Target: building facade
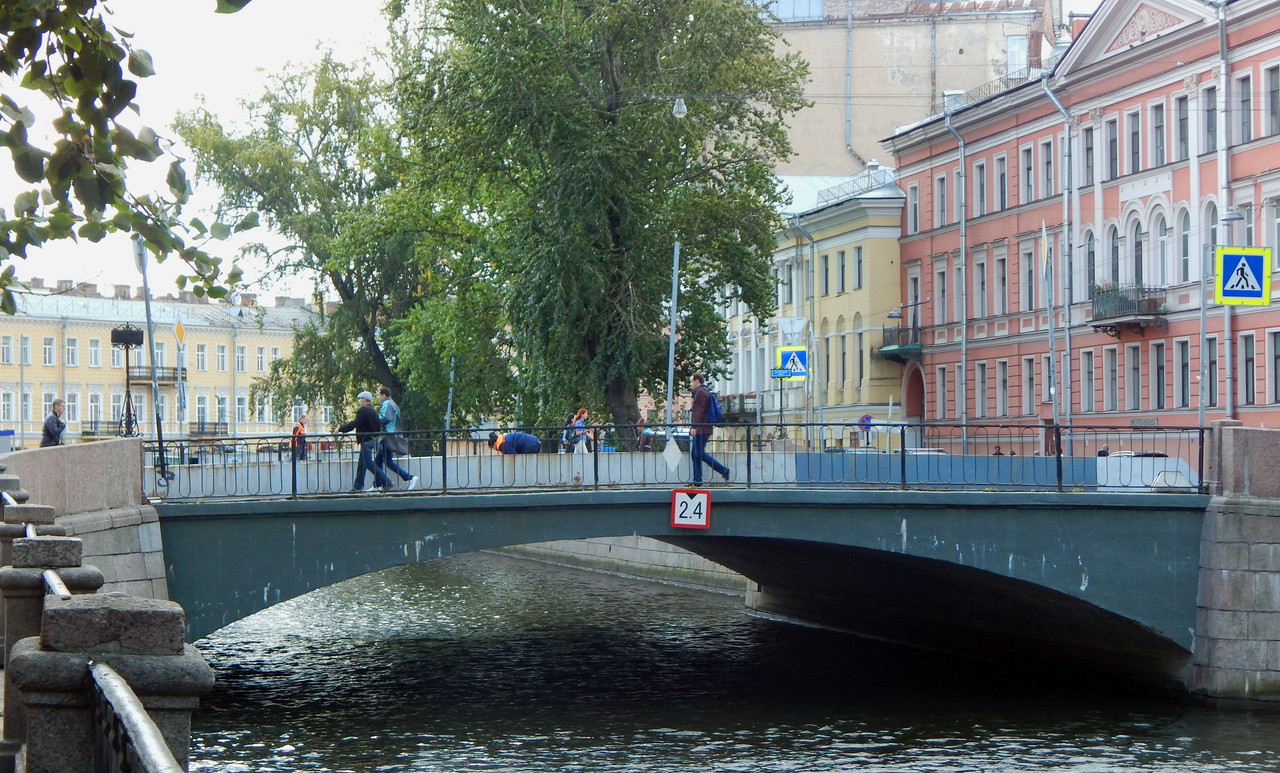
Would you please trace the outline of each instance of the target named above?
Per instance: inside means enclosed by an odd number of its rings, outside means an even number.
[[[259,306],[253,295],[242,295],[237,305],[206,301],[187,295],[152,299],[157,395],[153,403],[145,305],[140,287],[135,295],[128,286],[117,286],[111,297],[103,297],[94,286],[61,281],[52,293],[38,280],[31,280],[32,292],[18,294],[18,313],[0,320],[0,432],[12,434],[0,449],[38,446],[43,422],[56,398],[65,400],[66,442],[119,435],[129,396],[139,432],[145,437],[155,437],[157,410],[165,438],[278,434],[302,407],[276,407],[250,398],[254,380],[268,374],[271,362],[291,355],[295,327],[317,321],[318,316],[299,299],[277,298],[275,306]],[[127,326],[137,329],[143,344],[135,349],[112,345],[112,333]]]
[[[783,53],[796,53],[809,63],[811,80],[805,90],[813,105],[791,117],[790,139],[797,155],[777,170],[782,175],[848,176],[856,173],[881,154],[880,141],[901,126],[940,111],[942,91],[953,89],[967,90],[994,83],[1005,84],[1037,75],[1054,52],[1053,46],[1063,36],[1061,2],[1030,0],[917,2],[913,0],[777,0],[769,7],[777,15]]]
[[[1239,265],[1214,266],[1214,247],[1270,247],[1267,275],[1280,269],[1280,116],[1280,7],[1263,0],[1236,0],[1217,5],[1181,0],[1106,0],[1050,75],[992,96],[957,101],[945,111],[885,140],[898,162],[899,184],[906,193],[899,286],[904,308],[917,309],[921,350],[903,360],[907,416],[916,422],[1040,421],[1102,426],[1190,426],[1225,417],[1264,427],[1280,421],[1280,312],[1267,305],[1232,306],[1213,303],[1213,281]]]

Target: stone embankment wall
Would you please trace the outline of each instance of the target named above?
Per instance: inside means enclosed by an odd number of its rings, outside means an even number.
[[[9,474],[18,476],[31,501],[55,508],[55,522],[84,543],[84,563],[98,567],[105,576],[104,592],[122,592],[143,598],[168,599],[168,595],[158,516],[155,508],[146,502],[142,493],[142,444],[140,438],[121,438],[94,442],[17,451],[0,457]]]
[[[572,567],[649,580],[687,585],[720,592],[742,594],[755,585],[745,577],[688,551],[647,537],[618,537],[542,543],[509,547],[497,552]]]
[[[1280,702],[1280,431],[1243,427],[1239,421],[1214,422],[1213,444],[1206,449],[1206,479],[1215,495],[1207,509],[1203,532],[1192,689],[1195,693],[1222,700]]]

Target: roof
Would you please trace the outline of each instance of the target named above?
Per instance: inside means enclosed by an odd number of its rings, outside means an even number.
[[[318,314],[309,308],[301,306],[235,306],[213,303],[188,303],[165,299],[151,301],[152,318],[155,323],[171,325],[180,320],[184,326],[239,327],[291,329],[319,319]],[[16,292],[17,309],[16,316],[122,323],[146,324],[145,302],[141,300],[23,292]]]

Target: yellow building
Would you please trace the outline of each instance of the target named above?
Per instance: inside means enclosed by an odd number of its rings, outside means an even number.
[[[151,299],[158,397],[152,400],[151,363],[146,337],[147,321],[142,289],[117,284],[110,298],[102,296],[94,285],[58,281],[58,287],[47,290],[40,280],[31,280],[31,291],[18,294],[18,312],[12,317],[0,316],[0,432],[12,437],[0,437],[0,449],[38,446],[42,425],[57,397],[66,401],[64,442],[119,434],[126,409],[126,389],[130,395],[139,433],[154,438],[158,411],[165,438],[277,434],[288,430],[299,407],[276,411],[266,404],[250,405],[252,382],[268,373],[271,362],[291,355],[294,329],[319,318],[302,300],[278,297],[274,306],[259,306],[254,295],[241,294],[236,305],[202,299],[188,293]],[[141,332],[143,345],[128,350],[112,344],[113,332],[128,326]]]
[[[869,414],[876,423],[901,419],[901,365],[876,356],[877,351],[898,327],[898,321],[888,315],[899,310],[898,236],[905,195],[895,184],[893,173],[872,163],[868,169],[839,185],[817,191],[805,202],[800,179],[788,179],[803,211],[786,216],[786,227],[779,234],[773,262],[777,288],[777,316],[764,322],[744,315],[745,308],[729,307],[726,314],[733,359],[730,378],[718,388],[726,397],[724,410],[738,420],[768,424],[806,422],[853,425]],[[804,378],[773,378],[773,371],[783,368],[797,348],[808,370]],[[827,437],[830,444],[851,445],[865,440],[842,430]]]

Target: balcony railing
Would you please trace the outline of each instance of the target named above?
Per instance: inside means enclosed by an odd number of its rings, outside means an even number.
[[[922,329],[917,325],[905,327],[899,326],[882,328],[881,346],[877,354],[882,358],[901,363],[905,363],[909,360],[918,361],[922,360]]]
[[[225,436],[229,434],[229,425],[227,421],[196,421],[189,424],[189,435],[193,437]]]
[[[1167,288],[1145,286],[1141,284],[1107,285],[1092,287],[1092,321],[1095,328],[1116,337],[1125,329],[1142,333],[1146,327],[1154,327],[1161,330],[1167,330],[1166,312]]]

